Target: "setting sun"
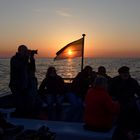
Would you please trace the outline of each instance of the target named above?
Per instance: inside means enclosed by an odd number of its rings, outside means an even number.
[[[73,52],[70,50],[68,50],[68,55],[70,55],[71,56]]]

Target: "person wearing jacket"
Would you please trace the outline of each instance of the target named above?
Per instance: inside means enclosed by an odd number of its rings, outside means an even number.
[[[12,93],[13,97],[13,103],[16,108],[16,111],[17,115],[23,116],[24,115],[28,116],[31,112],[32,108],[31,110],[32,99],[31,94],[30,94],[32,86],[31,83],[31,75],[34,75],[35,71],[35,61],[33,55],[29,54],[29,50],[28,50],[27,46],[23,45],[20,45],[18,48],[18,50],[15,55],[11,57],[10,62],[10,80],[9,87]]]
[[[112,97],[113,98],[120,103],[121,111],[120,109],[120,114],[118,120],[118,125],[114,132],[113,137],[112,139],[115,140],[124,140],[122,139],[130,140],[130,134],[132,135],[133,133],[133,137],[135,137],[135,133],[140,133],[140,112],[137,105],[137,99],[140,100],[136,97],[140,97],[140,86],[137,80],[132,77],[130,73],[130,68],[127,66],[121,66],[118,70],[118,75],[114,77],[113,78],[109,87],[109,92]]]
[[[118,102],[114,102],[110,96],[107,90],[107,80],[105,77],[101,76],[97,76],[97,77],[94,82],[91,88],[89,89],[85,98],[85,112],[84,116],[85,128],[88,129],[96,131],[107,131],[111,129],[116,118],[119,113],[120,109],[119,103]]]
[[[46,76],[41,83],[40,88],[39,86],[39,91],[40,95],[44,98],[44,102],[45,100],[48,106],[48,119],[50,120],[57,119],[61,119],[61,115],[62,107],[61,109],[63,98],[64,100],[65,87],[64,82],[61,76],[57,75],[55,67],[51,66],[50,66],[47,71]],[[56,113],[57,114],[53,115],[54,114],[53,107],[54,103],[56,103]]]

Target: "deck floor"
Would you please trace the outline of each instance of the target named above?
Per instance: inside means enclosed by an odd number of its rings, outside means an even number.
[[[96,132],[85,130],[84,131],[83,124],[84,123],[77,123],[57,121],[51,121],[41,120],[27,119],[9,118],[9,121],[14,124],[19,125],[24,125],[24,128],[27,129],[32,129],[36,130],[42,126],[44,125],[45,126],[49,127],[51,131],[56,133],[56,140],[111,140],[112,135],[114,130],[114,128],[108,132]]]

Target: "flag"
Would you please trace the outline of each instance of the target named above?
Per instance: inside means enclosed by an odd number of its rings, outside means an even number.
[[[66,59],[70,58],[81,57],[82,56],[82,52],[83,48],[82,50],[83,44],[83,42],[84,38],[80,38],[82,39],[79,39],[66,45],[66,46],[61,49],[56,53],[56,58],[55,56],[54,60]]]

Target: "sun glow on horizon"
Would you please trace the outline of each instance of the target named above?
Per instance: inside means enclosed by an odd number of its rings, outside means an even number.
[[[17,51],[18,46],[22,44],[26,45],[29,49],[34,50],[38,49],[38,53],[35,57],[47,57],[51,58],[55,57],[57,52],[61,49],[67,45],[72,47],[66,48],[62,57],[67,58],[73,58],[81,56],[81,49],[80,44],[82,40],[72,46],[73,42],[81,38],[83,33],[86,34],[84,42],[84,57],[140,57],[140,27],[139,29],[140,17],[139,15],[140,11],[140,0],[133,0],[113,1],[96,1],[94,0],[80,1],[80,6],[78,1],[71,0],[68,4],[65,0],[57,1],[53,1],[46,0],[34,1],[32,0],[28,1],[24,1],[14,0],[14,5],[12,1],[4,1],[0,0],[0,14],[1,24],[0,29],[1,33],[0,38],[0,57],[10,57],[14,55]],[[81,11],[81,8],[86,9]]]
[[[68,51],[68,55],[71,56],[72,56],[73,53],[72,50],[69,49]]]

